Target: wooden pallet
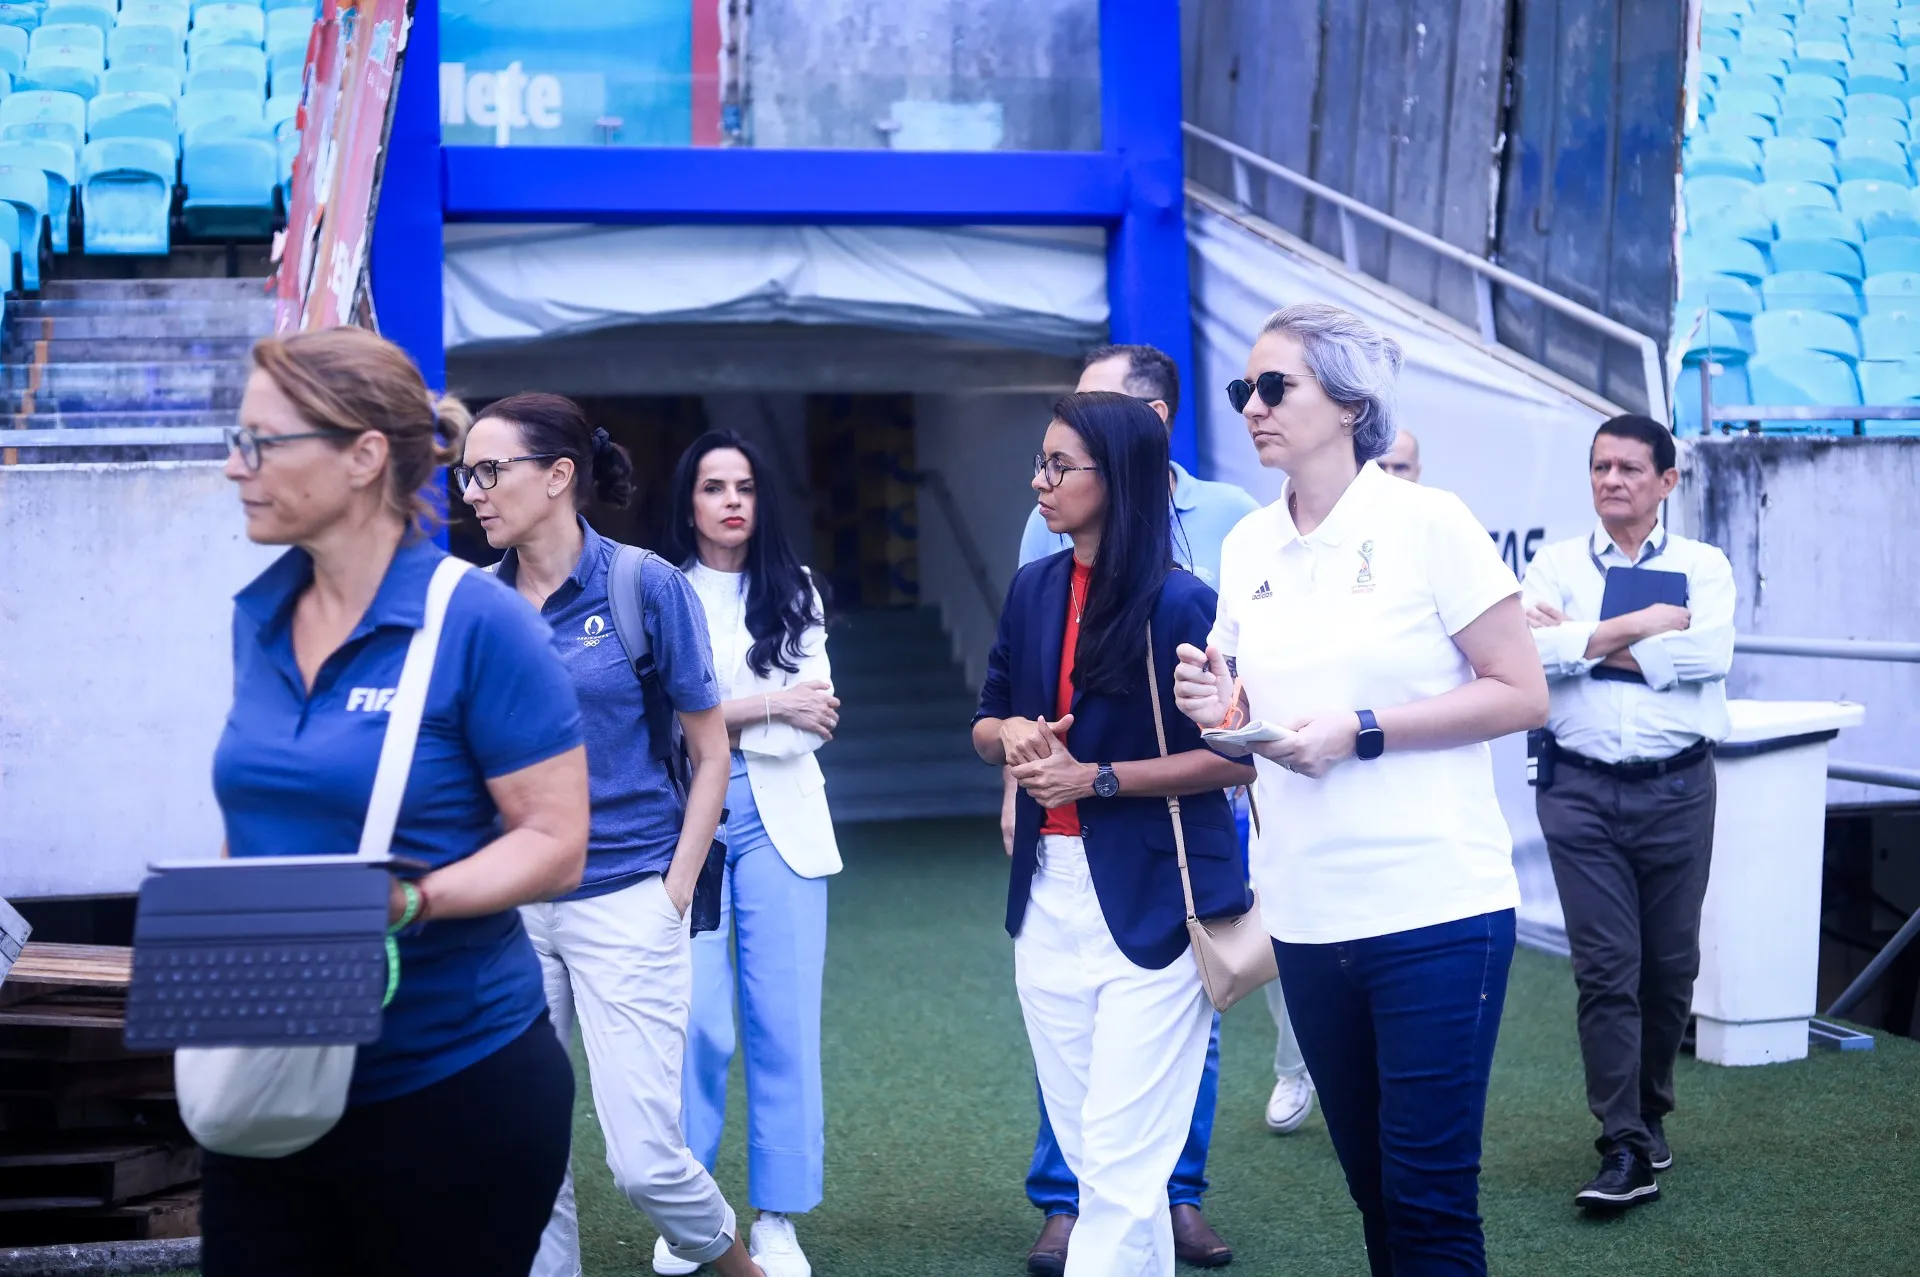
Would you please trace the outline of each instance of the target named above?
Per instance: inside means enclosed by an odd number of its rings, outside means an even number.
[[[0,1152],[0,1214],[20,1211],[112,1206],[175,1188],[198,1180],[200,1160],[199,1148],[189,1143],[142,1142],[57,1135],[10,1140]]]
[[[197,1186],[135,1200],[115,1206],[0,1214],[0,1246],[16,1247],[186,1238],[199,1236],[200,1195]]]
[[[28,986],[103,989],[124,991],[130,985],[132,969],[132,949],[127,947],[28,942],[6,976],[4,986],[15,991]]]

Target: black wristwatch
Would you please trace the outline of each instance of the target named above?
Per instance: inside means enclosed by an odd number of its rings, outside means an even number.
[[[1119,795],[1120,781],[1111,764],[1098,764],[1098,769],[1093,782],[1093,789],[1096,796],[1103,799],[1110,799]]]
[[[1356,737],[1355,752],[1357,759],[1365,761],[1377,760],[1385,750],[1385,737],[1372,711],[1363,709],[1356,712],[1361,727]]]

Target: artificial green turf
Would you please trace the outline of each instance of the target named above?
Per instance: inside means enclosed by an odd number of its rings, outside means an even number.
[[[828,1163],[826,1201],[800,1223],[800,1236],[819,1277],[1018,1276],[1040,1221],[1021,1191],[1035,1124],[1032,1069],[1012,983],[1010,943],[1002,930],[1006,865],[990,822],[929,822],[844,828],[847,870],[833,881],[824,1025]],[[1872,1053],[1819,1054],[1801,1063],[1735,1071],[1682,1060],[1678,1110],[1667,1126],[1678,1164],[1661,1177],[1664,1200],[1603,1224],[1579,1219],[1570,1195],[1594,1170],[1594,1124],[1584,1109],[1569,970],[1563,960],[1523,951],[1516,960],[1489,1103],[1482,1204],[1496,1274],[1889,1275],[1920,1273],[1920,1044],[1880,1036]],[[1318,1114],[1295,1136],[1275,1137],[1261,1123],[1275,1037],[1262,999],[1252,998],[1227,1014],[1207,1213],[1238,1254],[1230,1272],[1310,1277],[1365,1273],[1358,1223]],[[585,1264],[588,1277],[644,1277],[653,1230],[612,1188],[589,1099],[582,1088],[575,1147]],[[731,1201],[747,1216],[739,1067],[719,1177]]]

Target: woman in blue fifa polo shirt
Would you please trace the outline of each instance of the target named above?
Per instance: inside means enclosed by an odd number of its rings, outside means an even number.
[[[378,1041],[359,1050],[346,1113],[330,1133],[305,1150],[276,1160],[204,1156],[202,1269],[211,1277],[457,1274],[522,1277],[532,1260],[566,1165],[574,1083],[568,1059],[548,1026],[537,961],[515,908],[571,890],[581,876],[588,829],[587,768],[576,695],[537,615],[499,583],[470,572],[452,593],[392,851],[433,866],[417,883],[418,911],[399,939],[400,981]],[[434,434],[465,419],[456,401],[434,400],[405,352],[366,330],[339,328],[258,342],[228,461],[254,542],[292,547],[237,596],[234,623],[235,700],[213,763],[230,855],[352,854],[365,817],[393,690],[441,552],[420,531],[430,510],[419,494],[445,459]],[[396,882],[392,916],[402,921],[412,901]]]
[[[469,429],[454,483],[494,547],[506,550],[497,574],[540,611],[579,694],[588,746],[593,819],[586,872],[579,888],[553,902],[528,905],[522,913],[538,955],[554,1022],[563,1043],[579,1020],[610,1169],[623,1192],[658,1228],[669,1259],[689,1271],[710,1262],[723,1277],[757,1277],[732,1211],[712,1177],[688,1149],[680,1124],[681,1077],[693,976],[687,910],[722,814],[727,782],[727,743],[700,604],[684,576],[664,560],[649,556],[641,567],[641,614],[660,689],[682,726],[693,773],[683,809],[652,735],[642,686],[615,625],[609,591],[628,583],[610,579],[617,543],[600,536],[580,514],[596,496],[604,505],[625,505],[633,474],[628,457],[567,398],[528,392],[489,404]],[[563,1184],[532,1277],[577,1277],[582,1262],[571,1177]]]

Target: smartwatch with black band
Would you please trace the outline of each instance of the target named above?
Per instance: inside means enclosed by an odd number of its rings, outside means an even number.
[[[1119,794],[1120,782],[1111,764],[1099,764],[1093,784],[1094,793],[1098,798],[1107,799],[1114,798]]]
[[[1360,726],[1355,745],[1356,758],[1365,761],[1371,761],[1379,758],[1385,750],[1385,736],[1372,711],[1364,709],[1356,711]]]

